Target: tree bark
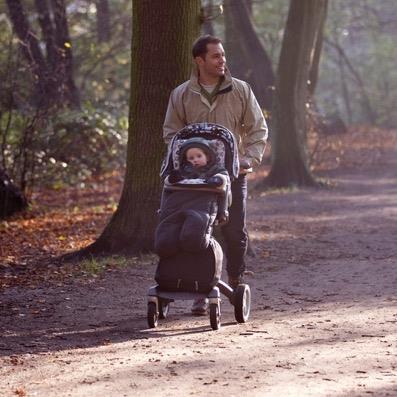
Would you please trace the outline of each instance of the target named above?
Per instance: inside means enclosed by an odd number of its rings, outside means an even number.
[[[203,34],[208,34],[213,36],[216,34],[215,33],[212,21],[214,8],[212,0],[209,0],[207,5],[201,9],[203,21],[202,19],[202,25],[201,29]]]
[[[298,2],[291,0],[280,56],[277,78],[273,112],[272,159],[272,167],[269,175],[265,180],[266,186],[283,187],[294,185],[301,186],[313,186],[317,184],[309,169],[306,145],[306,122],[307,106],[309,94],[307,82],[318,35],[323,23],[324,14],[327,7],[327,0],[302,0]]]
[[[60,64],[62,67],[61,74],[63,82],[61,92],[65,97],[66,101],[76,108],[80,108],[80,95],[74,81],[72,46],[68,26],[66,11],[65,0],[52,0],[53,14],[54,12],[55,32],[56,41],[59,57],[63,60]]]
[[[46,46],[47,58],[48,62],[51,66],[51,70],[54,71],[57,63],[58,63],[58,57],[55,40],[55,36],[54,27],[51,19],[50,12],[47,1],[39,0],[35,0],[35,4],[38,15],[38,19]]]
[[[170,91],[189,77],[191,66],[191,45],[199,32],[200,24],[200,0],[184,0],[169,2],[165,8],[163,0],[141,0],[133,3],[133,19],[131,85],[129,137],[127,147],[127,165],[124,185],[118,207],[106,228],[96,242],[82,251],[79,255],[94,254],[119,253],[136,254],[153,250],[154,232],[157,222],[157,211],[160,203],[161,187],[159,171],[165,148],[162,137],[162,127]]]
[[[339,70],[341,88],[343,100],[346,108],[347,117],[348,119],[348,123],[351,124],[353,119],[353,114],[350,102],[350,98],[348,86],[346,79],[346,75],[345,71],[344,62],[340,54],[338,52],[337,57],[337,63]]]
[[[21,191],[14,184],[5,172],[0,167],[0,219],[3,219],[14,214],[15,213],[22,210],[27,207],[27,201],[25,197]]]
[[[111,36],[110,21],[110,13],[108,0],[96,0],[97,20],[97,39],[99,43],[108,42]]]
[[[35,82],[35,94],[37,106],[47,106],[47,84],[46,80],[47,72],[47,67],[45,59],[40,49],[39,42],[29,23],[20,0],[7,0],[7,4],[9,12],[10,19],[13,25],[14,30],[20,42],[20,47],[24,56],[30,65]]]
[[[310,82],[308,86],[308,90],[311,97],[315,96],[314,95],[317,84],[319,73],[321,56],[322,52],[323,45],[324,31],[324,27],[327,15],[327,6],[325,10],[319,17],[320,20],[318,29],[315,35],[315,41],[313,54],[311,57],[309,72],[309,77],[308,81]]]
[[[261,107],[271,110],[274,83],[274,77],[271,61],[257,35],[250,17],[249,6],[246,1],[224,0],[225,28],[225,46],[227,62],[233,76],[246,81],[250,84]]]

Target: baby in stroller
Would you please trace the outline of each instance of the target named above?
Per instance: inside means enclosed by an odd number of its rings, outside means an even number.
[[[211,243],[216,244],[212,236],[212,232],[215,222],[226,222],[228,217],[228,208],[231,202],[229,167],[233,177],[233,162],[237,160],[232,156],[235,145],[233,135],[227,130],[204,123],[190,125],[178,132],[170,144],[166,161],[160,174],[165,177],[160,212],[160,221],[155,233],[155,251],[160,257],[159,271],[165,258],[173,257],[172,262],[178,262],[178,257],[191,253],[203,253]],[[168,269],[163,269],[171,276]],[[156,276],[156,281],[163,280]],[[203,265],[197,265],[201,270]],[[208,289],[208,285],[202,287]]]
[[[180,147],[179,152],[179,156],[180,164],[179,169],[175,169],[171,171],[167,179],[167,183],[171,185],[182,184],[179,186],[186,186],[192,184],[204,184],[208,187],[217,188],[223,187],[222,196],[227,201],[221,202],[218,197],[218,214],[217,218],[219,223],[223,223],[227,221],[228,215],[227,206],[230,201],[230,179],[227,170],[221,165],[217,163],[217,156],[210,142],[203,138],[195,137],[186,140]],[[197,179],[200,181],[192,181],[192,179]]]
[[[171,183],[177,183],[184,179],[194,179],[198,178],[205,179],[221,172],[226,175],[228,174],[225,168],[216,163],[216,156],[214,151],[209,142],[202,138],[189,138],[180,148],[180,158],[181,160],[179,170],[175,170],[171,171],[168,181]]]
[[[231,180],[237,177],[239,169],[237,144],[231,132],[222,126],[208,123],[197,123],[185,127],[175,135],[169,146],[167,156],[161,170],[161,176],[165,178],[161,202],[159,223],[155,233],[155,251],[160,256],[155,276],[158,285],[149,290],[149,303],[155,303],[148,311],[149,326],[157,326],[152,321],[156,316],[165,317],[163,307],[168,307],[168,303],[175,299],[209,298],[210,306],[210,318],[213,329],[219,328],[220,310],[220,302],[219,291],[227,295],[232,302],[234,291],[220,280],[222,268],[223,254],[222,248],[212,235],[214,224],[228,221],[228,208],[231,203]],[[246,284],[243,292],[240,288],[239,313],[244,310],[238,317],[244,321],[249,317],[249,288]]]

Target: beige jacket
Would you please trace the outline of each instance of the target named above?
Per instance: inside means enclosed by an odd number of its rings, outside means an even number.
[[[230,130],[234,135],[238,143],[240,158],[244,158],[253,165],[261,162],[267,139],[268,129],[262,112],[249,85],[245,82],[231,77],[230,72],[226,70],[225,79],[222,84],[214,102],[211,106],[206,98],[200,94],[201,88],[198,82],[198,74],[196,68],[194,68],[190,79],[176,88],[171,92],[163,129],[164,140],[168,144],[176,132],[191,123],[207,122],[219,124]]]

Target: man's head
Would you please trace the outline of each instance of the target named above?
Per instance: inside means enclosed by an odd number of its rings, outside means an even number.
[[[200,82],[206,84],[212,84],[217,82],[225,73],[225,66],[226,64],[225,53],[220,39],[210,35],[206,35],[198,38],[195,42],[192,49],[192,53],[194,60],[198,67],[200,76]]]

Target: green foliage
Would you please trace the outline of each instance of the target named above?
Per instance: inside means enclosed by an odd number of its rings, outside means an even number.
[[[377,118],[377,123],[382,126],[389,127],[397,127],[397,71],[395,65],[397,57],[396,44],[395,39],[388,34],[379,34],[376,45],[373,45],[368,54],[368,59],[362,66],[362,72],[363,76],[372,76],[366,82],[368,85],[368,91],[371,95],[371,103],[376,108]]]
[[[5,4],[0,6],[0,165],[24,191],[41,185],[54,186],[78,182],[90,176],[124,166],[125,152],[128,124],[128,114],[130,59],[131,1],[127,0],[120,1],[109,0],[111,30],[110,41],[102,42],[97,41],[95,2],[67,2],[68,21],[74,60],[74,77],[82,99],[82,109],[78,111],[67,108],[36,109],[32,100],[33,92],[33,79],[30,68],[20,50],[19,42],[13,32]],[[35,6],[33,2],[22,2],[34,33],[38,39],[42,39]],[[45,47],[42,41],[43,56]]]
[[[106,171],[121,168],[124,164],[124,151],[127,134],[125,116],[117,118],[110,112],[106,110],[98,111],[94,109],[90,103],[86,103],[84,110],[78,113],[66,112],[57,116],[53,123],[48,127],[52,129],[43,132],[47,140],[47,151],[45,159],[52,163],[56,170],[56,174],[47,173],[50,181],[55,178],[69,183],[78,181],[92,175],[98,175]]]
[[[13,178],[27,189],[35,185],[60,186],[64,184],[73,184],[93,175],[98,175],[106,171],[117,169],[124,166],[124,156],[127,133],[126,125],[127,121],[125,116],[116,118],[113,113],[103,110],[98,112],[90,103],[86,103],[82,112],[63,111],[52,114],[15,114],[8,132],[7,143],[3,152],[5,164],[9,164],[8,170]],[[6,117],[0,120],[2,130],[5,130]]]
[[[73,52],[75,63],[75,78],[83,99],[91,102],[105,109],[116,104],[125,115],[128,111],[131,51],[130,47],[131,37],[132,4],[131,0],[109,0],[111,32],[109,42],[98,42],[97,38],[96,11],[95,2],[81,2],[77,5],[69,7],[68,22],[73,45]]]
[[[6,170],[18,185],[24,190],[41,185],[60,186],[66,183],[76,183],[92,175],[124,166],[125,148],[127,134],[131,49],[131,14],[132,2],[128,0],[109,0],[110,38],[104,41],[98,40],[96,3],[92,1],[80,1],[66,0],[67,16],[73,54],[74,78],[83,103],[81,111],[72,111],[66,108],[36,109],[33,104],[34,88],[34,77],[20,49],[20,45],[7,15],[8,11],[5,1],[0,3],[0,167]],[[348,122],[367,122],[371,120],[381,126],[392,127],[397,125],[397,71],[395,67],[396,52],[394,11],[395,0],[382,0],[370,2],[362,0],[331,0],[329,6],[326,28],[326,41],[338,44],[345,53],[353,71],[341,59],[334,47],[324,43],[320,75],[316,95],[318,107],[325,114],[339,116]],[[289,0],[252,1],[252,16],[257,32],[273,62],[273,69],[276,70],[289,4]],[[44,41],[34,1],[22,1],[23,6],[34,34],[39,39],[44,58],[46,55]],[[223,17],[220,11],[221,0],[213,0],[215,34],[224,37]],[[204,5],[209,4],[209,0],[202,0]],[[370,117],[368,108],[374,114]],[[362,98],[368,96],[367,102]]]

